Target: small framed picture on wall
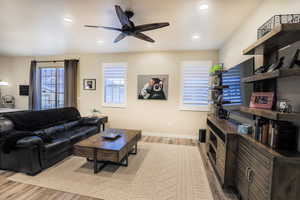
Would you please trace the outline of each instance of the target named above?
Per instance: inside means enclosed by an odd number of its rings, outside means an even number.
[[[96,90],[96,79],[83,79],[83,89],[86,90]]]

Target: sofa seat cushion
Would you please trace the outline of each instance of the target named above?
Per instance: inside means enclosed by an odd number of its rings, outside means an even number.
[[[32,132],[35,134],[40,137],[43,141],[45,143],[51,143],[52,141],[52,137],[48,136],[50,135],[45,134],[44,129],[40,130],[39,130]]]
[[[44,158],[48,159],[49,158],[53,157],[61,153],[70,149],[70,139],[68,138],[59,138],[61,139],[56,139],[54,140],[50,143],[44,145],[44,149],[43,150],[44,154]]]
[[[74,144],[88,137],[86,133],[82,132],[84,133],[79,133],[75,134],[70,137],[71,143]]]
[[[86,138],[96,133],[97,133],[98,129],[96,126],[86,126],[82,127],[79,127],[72,129],[68,131],[67,132],[68,135],[70,135],[71,143],[73,144],[83,139],[84,138]]]

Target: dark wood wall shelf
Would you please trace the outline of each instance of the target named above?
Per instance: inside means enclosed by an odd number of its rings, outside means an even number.
[[[280,49],[300,40],[300,24],[281,24],[273,29],[273,30],[261,38],[259,39],[253,44],[244,50],[243,49],[243,54],[246,55],[261,55],[270,53]]]
[[[279,69],[272,72],[268,72],[251,76],[243,78],[242,81],[242,82],[246,83],[250,83],[258,81],[268,80],[273,79],[286,77],[295,76],[300,76],[300,68],[292,68],[290,69]]]
[[[241,108],[240,106],[240,111],[250,114],[266,118],[274,120],[280,120],[284,121],[291,120],[300,119],[300,113],[282,113],[277,111],[262,109],[251,108],[242,106]]]
[[[220,86],[215,86],[210,89],[213,90],[220,90],[225,89],[230,87],[227,85],[222,85]]]

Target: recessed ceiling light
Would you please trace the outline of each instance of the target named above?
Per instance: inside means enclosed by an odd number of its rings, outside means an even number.
[[[202,4],[202,6],[201,4],[199,8],[201,9],[199,10],[205,10],[209,8],[210,7],[206,4]]]
[[[192,38],[195,39],[199,39],[201,37],[198,35],[193,35]]]
[[[72,19],[65,17],[64,20],[65,22],[72,23],[74,21]]]
[[[100,40],[98,40],[97,43],[100,44],[104,43],[104,41]]]

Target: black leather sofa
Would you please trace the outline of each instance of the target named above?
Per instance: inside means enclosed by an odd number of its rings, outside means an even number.
[[[73,144],[97,133],[100,131],[101,119],[95,118],[82,118],[76,108],[63,108],[59,109],[54,109],[38,111],[25,111],[1,114],[3,118],[10,120],[13,124],[13,128],[5,133],[0,133],[0,169],[9,170],[26,173],[30,175],[34,175],[62,160],[72,154],[72,150]],[[9,153],[3,151],[3,146],[6,139],[11,135],[16,133],[25,135],[26,136],[17,140],[13,149]]]

